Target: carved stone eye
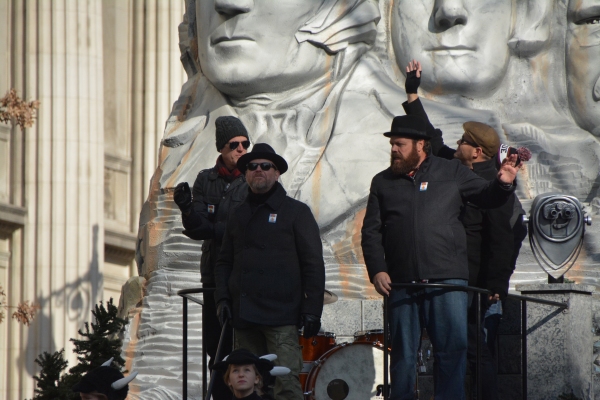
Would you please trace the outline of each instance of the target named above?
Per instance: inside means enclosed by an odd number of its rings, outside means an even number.
[[[577,21],[576,24],[579,25],[589,25],[591,24],[596,25],[600,25],[600,16],[595,16],[587,18]]]

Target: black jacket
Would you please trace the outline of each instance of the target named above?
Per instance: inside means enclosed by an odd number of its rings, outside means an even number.
[[[253,393],[245,397],[241,398],[235,397],[236,396],[232,394],[232,400],[264,400],[264,398],[260,396],[255,392],[253,392]]]
[[[467,258],[466,235],[460,217],[464,199],[484,207],[497,207],[505,203],[514,189],[514,184],[509,190],[503,189],[498,180],[488,182],[475,174],[457,160],[451,161],[432,156],[423,161],[414,178],[403,175],[395,175],[389,168],[376,175],[372,181],[362,232],[362,248],[370,279],[380,272],[387,272],[394,283],[428,279],[469,279]]]
[[[469,202],[465,206],[462,219],[467,235],[467,243],[469,266],[469,285],[486,289],[499,294],[504,298],[508,292],[509,281],[514,269],[512,262],[514,247],[514,237],[511,222],[515,206],[516,197],[513,193],[507,202],[500,207],[492,209],[483,209]],[[487,161],[473,164],[473,172],[489,181],[495,179],[497,172],[494,159]]]
[[[504,298],[508,292],[510,278],[514,270],[516,260],[523,237],[521,233],[525,228],[519,215],[525,214],[518,199],[513,192],[505,204],[499,207],[491,209],[481,208],[470,202],[466,202],[461,218],[466,231],[469,272],[469,285],[486,289],[499,294]],[[451,148],[444,144],[441,130],[435,129],[429,120],[420,100],[409,103],[402,103],[407,115],[419,115],[427,121],[427,133],[432,137],[431,144],[433,154],[449,160],[454,159],[455,149]],[[473,172],[488,181],[495,180],[497,175],[496,161],[492,159],[488,161],[473,164]]]
[[[311,211],[307,205],[289,197],[281,185],[276,183],[276,188],[269,198],[253,212],[249,201],[242,203],[229,218],[215,270],[216,284],[215,301],[229,299],[232,303],[234,327],[243,327],[246,321],[253,324],[273,326],[292,325],[298,324],[301,313],[306,313],[321,316],[323,306],[325,283],[325,272],[319,228]]]
[[[201,280],[204,287],[214,287],[214,267],[218,256],[228,217],[231,211],[241,204],[246,198],[248,191],[244,175],[237,176],[231,183],[219,175],[216,167],[201,171],[194,182],[193,191],[193,204],[190,214],[182,214],[182,221],[185,229],[182,233],[194,240],[203,240],[201,262]]]

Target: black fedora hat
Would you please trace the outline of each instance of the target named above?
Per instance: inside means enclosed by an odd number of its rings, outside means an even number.
[[[430,138],[426,131],[427,127],[426,121],[420,117],[412,115],[394,116],[391,127],[390,132],[385,132],[383,136],[390,137],[395,136],[420,140],[421,139],[429,140]]]
[[[281,174],[285,173],[288,169],[288,165],[286,161],[280,156],[276,154],[273,148],[269,145],[265,143],[256,143],[253,147],[251,151],[245,154],[239,158],[237,163],[237,167],[243,174],[246,170],[247,164],[252,161],[258,159],[265,159],[273,162]]]

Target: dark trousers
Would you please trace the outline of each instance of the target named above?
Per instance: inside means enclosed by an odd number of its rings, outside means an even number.
[[[204,294],[204,303],[202,311],[202,344],[210,358],[209,367],[211,371],[214,363],[221,333],[221,327],[216,314],[216,307],[213,292]],[[222,372],[214,371],[215,375],[212,396],[213,400],[232,400],[232,392],[228,386],[224,382]],[[232,351],[233,345],[233,330],[229,324],[225,334],[222,348],[221,359]]]
[[[486,295],[482,293],[481,322],[481,327],[479,339],[477,335],[476,310],[477,295],[470,293],[471,300],[470,303],[467,329],[468,341],[467,359],[471,373],[471,398],[476,400],[477,386],[476,388],[477,365],[477,339],[480,343],[480,366],[479,371],[481,375],[482,399],[489,400],[498,400],[497,374],[494,348],[495,344],[497,325],[495,317],[500,317],[499,315],[491,317],[490,324],[486,341],[485,323],[484,316],[487,308]]]

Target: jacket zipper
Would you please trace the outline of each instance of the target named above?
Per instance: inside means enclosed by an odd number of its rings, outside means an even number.
[[[416,262],[416,267],[418,275],[418,280],[420,280],[422,275],[420,267],[419,256],[416,241],[416,235],[418,231],[417,228],[417,220],[416,215],[417,211],[418,199],[416,187],[416,181],[414,176],[410,178],[413,184],[413,201],[414,209],[412,214],[413,224],[412,244]]]

